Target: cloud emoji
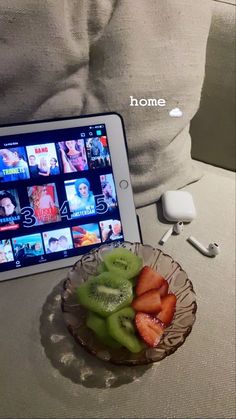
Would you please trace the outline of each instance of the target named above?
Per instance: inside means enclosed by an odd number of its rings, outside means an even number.
[[[179,108],[173,108],[169,113],[170,116],[175,118],[182,117],[183,113]]]

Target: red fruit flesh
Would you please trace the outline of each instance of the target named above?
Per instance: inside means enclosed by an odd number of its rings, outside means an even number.
[[[136,290],[136,295],[138,296],[142,294],[151,289],[157,289],[161,287],[164,283],[165,279],[157,272],[148,266],[144,266],[141,271],[138,277],[135,292]]]
[[[162,298],[162,306],[161,310],[157,316],[159,320],[161,320],[165,325],[169,325],[172,321],[174,316],[176,305],[176,296],[173,294],[169,294]]]
[[[161,299],[159,292],[155,289],[152,289],[142,294],[134,299],[131,304],[134,310],[140,312],[138,311],[145,313],[152,313],[156,314],[160,312],[162,308],[162,304]]]
[[[148,315],[148,314],[140,312],[136,314],[135,319],[135,323],[138,331],[141,337],[144,341],[145,343],[151,347],[156,347],[159,343],[164,332],[164,329],[157,318],[153,316]]]
[[[163,281],[165,281],[161,287],[157,289],[159,290],[158,291],[161,297],[162,298],[168,294],[169,285],[167,281],[165,280]]]

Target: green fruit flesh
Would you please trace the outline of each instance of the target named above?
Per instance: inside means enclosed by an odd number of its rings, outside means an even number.
[[[132,286],[133,288],[136,284],[137,277],[133,277],[128,279]]]
[[[118,310],[130,304],[133,298],[133,292],[131,283],[125,279],[122,278],[116,274],[109,272],[104,272],[96,277],[92,277],[86,282],[79,287],[76,291],[78,302],[85,307],[94,312],[98,313],[101,317],[106,317]]]
[[[108,346],[112,348],[118,348],[122,346],[110,336],[108,332],[106,323],[105,319],[92,312],[88,312],[87,317],[86,323],[87,327],[91,329],[95,333],[98,338],[103,344]]]
[[[108,271],[111,271],[122,274],[123,277],[127,279],[133,278],[134,276],[138,274],[142,266],[142,261],[139,257],[128,250],[121,248],[117,248],[108,253],[104,257],[104,263]]]
[[[133,353],[138,353],[143,349],[143,345],[136,336],[134,324],[134,320],[135,314],[134,310],[130,307],[126,307],[118,311],[110,316],[106,319],[107,324],[108,332],[111,336],[123,346]]]
[[[101,262],[98,267],[98,271],[97,269],[98,274],[102,273],[106,271],[107,271],[106,266],[104,262]]]

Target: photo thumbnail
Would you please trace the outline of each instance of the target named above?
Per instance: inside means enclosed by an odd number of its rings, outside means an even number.
[[[63,173],[68,173],[81,171],[88,170],[88,165],[85,147],[83,138],[76,140],[71,140],[60,142],[58,143],[60,155],[62,170],[63,168]]]
[[[11,243],[9,239],[4,239],[6,240],[0,240],[0,264],[14,261],[13,253]]]
[[[117,202],[115,188],[113,176],[112,174],[108,174],[104,175],[101,175],[100,178],[101,185],[102,191],[104,198],[105,203],[107,204],[108,208],[109,211],[113,211],[117,206]]]
[[[15,258],[20,261],[20,260],[24,260],[30,257],[34,257],[43,255],[44,253],[43,245],[41,236],[40,232],[35,234],[29,235],[13,238],[12,241]]]
[[[102,242],[106,242],[112,240],[124,239],[123,238],[122,228],[120,220],[117,220],[111,219],[109,220],[101,221],[99,224],[100,226],[102,238]]]
[[[46,144],[34,145],[26,147],[29,164],[29,169],[31,178],[35,178],[52,175],[56,175],[60,174],[60,171],[57,157],[55,144],[51,143]]]
[[[20,212],[21,211],[20,206],[19,200],[18,193],[16,189],[10,189],[6,190],[0,190],[0,232],[2,231],[11,230],[15,230],[19,228],[21,219]]]
[[[65,228],[61,229],[51,231],[45,232],[44,231],[43,236],[44,244],[46,251],[47,254],[61,251],[66,251],[73,248],[73,246],[70,229],[68,228]]]
[[[29,200],[30,205],[34,211],[34,215],[38,224],[53,223],[61,220],[59,209],[58,199],[57,194],[56,187],[54,183],[48,183],[50,184],[39,185],[35,185],[27,188]]]
[[[75,249],[76,248],[92,245],[94,244],[101,243],[101,241],[99,229],[98,224],[94,223],[90,223],[92,224],[86,224],[78,226],[73,226],[72,229],[72,235]]]
[[[70,180],[64,182],[65,186],[66,193],[67,199],[71,213],[71,218],[76,218],[96,214],[95,202],[95,198],[88,179],[86,178],[81,178],[79,179]]]
[[[106,136],[103,136],[99,137],[95,137],[86,139],[86,146],[89,163],[89,167],[90,169],[94,169],[109,166],[111,165],[110,155],[108,149],[107,138]]]
[[[14,148],[0,148],[0,182],[8,182],[22,180],[30,178],[29,168],[28,167],[25,149],[24,147],[18,147]]]

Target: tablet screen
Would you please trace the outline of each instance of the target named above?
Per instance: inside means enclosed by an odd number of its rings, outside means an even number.
[[[75,256],[85,253],[95,246],[116,240],[123,241],[122,228],[110,153],[105,124],[90,126],[21,134],[1,137],[0,148],[0,272]]]

